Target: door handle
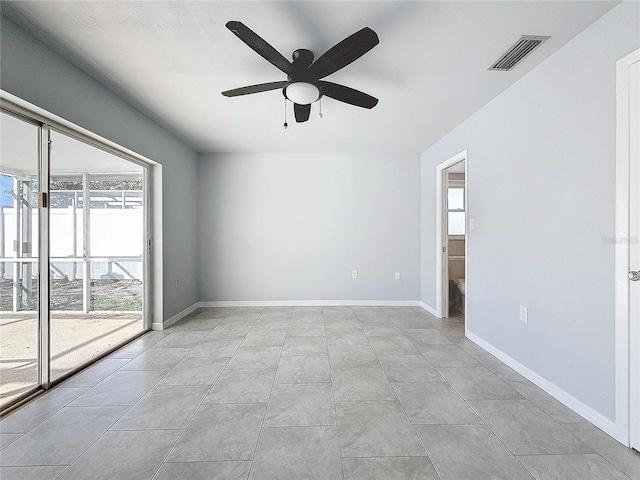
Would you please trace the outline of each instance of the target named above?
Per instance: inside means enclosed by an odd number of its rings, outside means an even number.
[[[628,275],[629,280],[634,281],[640,281],[640,271],[630,271]]]

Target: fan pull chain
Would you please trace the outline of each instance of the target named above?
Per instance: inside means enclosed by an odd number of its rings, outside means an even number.
[[[288,127],[287,118],[287,100],[285,96],[284,101],[284,124],[283,124],[285,131]]]
[[[319,109],[318,118],[321,119],[323,118],[322,109],[322,104],[321,98],[323,97],[320,97],[318,101],[319,103]]]

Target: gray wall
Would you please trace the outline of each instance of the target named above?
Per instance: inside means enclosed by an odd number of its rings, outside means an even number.
[[[623,2],[575,38],[571,42],[425,152],[422,156],[422,301],[435,307],[435,166],[468,147],[469,217],[475,219],[475,230],[469,232],[467,293],[468,330],[606,417],[614,419],[614,245],[603,240],[614,236],[616,88],[615,62],[640,46],[638,2]],[[519,322],[519,304],[529,307],[529,324]]]
[[[199,167],[200,231],[200,299],[204,301],[234,300],[418,300],[420,292],[420,162],[419,157],[297,154],[229,154],[202,156]],[[351,280],[351,270],[359,270],[358,280]],[[401,271],[401,281],[394,281],[395,271]]]
[[[164,317],[168,318],[197,302],[197,276],[196,243],[197,217],[194,187],[197,182],[197,166],[196,155],[192,150],[47,47],[3,17],[1,25],[1,40],[2,50],[0,69],[0,87],[4,90],[153,160],[163,165],[163,171]],[[174,286],[176,278],[181,279],[181,287]]]

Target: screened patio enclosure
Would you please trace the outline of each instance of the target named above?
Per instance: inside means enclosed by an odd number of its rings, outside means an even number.
[[[146,329],[145,314],[146,296],[147,204],[146,199],[147,167],[113,152],[99,144],[37,120],[3,111],[1,115],[0,182],[0,409],[30,393],[49,386]]]

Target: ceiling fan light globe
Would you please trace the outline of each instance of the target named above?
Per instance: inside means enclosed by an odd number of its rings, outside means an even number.
[[[285,93],[286,98],[295,103],[301,105],[307,105],[313,103],[319,99],[320,93],[319,88],[310,83],[304,82],[294,82],[286,86]]]

